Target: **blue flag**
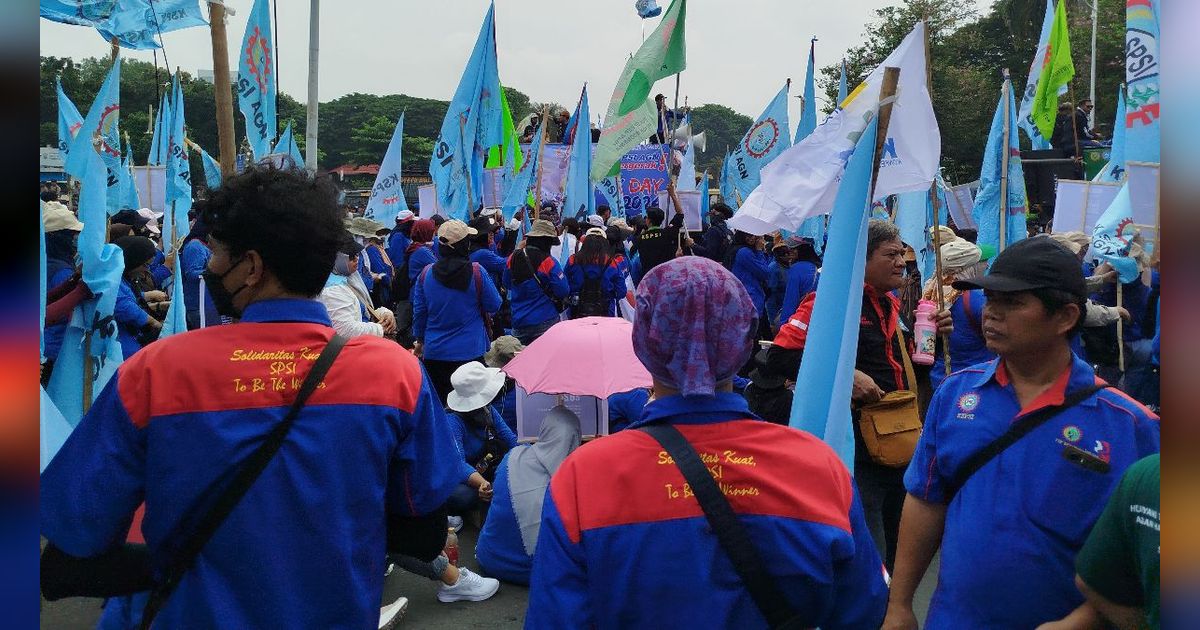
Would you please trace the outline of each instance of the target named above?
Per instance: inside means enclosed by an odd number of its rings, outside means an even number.
[[[700,208],[701,216],[701,224],[706,226],[711,204],[709,188],[710,184],[708,171],[705,171],[702,176],[700,185],[701,199],[701,204]]]
[[[83,118],[78,110],[62,89],[61,81],[56,81],[58,112],[58,146],[61,157],[64,161],[67,159],[72,141],[84,122]]]
[[[159,111],[157,112],[149,154],[147,160],[147,164],[156,166],[163,165],[167,154],[167,142],[169,134],[164,130],[170,124],[164,121],[168,119],[170,115],[169,93],[163,93]]]
[[[540,123],[527,157],[523,162],[521,168],[514,175],[502,202],[502,212],[506,223],[512,219],[518,209],[526,205],[530,190],[535,184],[535,177],[542,151],[543,130],[546,122],[543,118]],[[528,212],[524,220],[528,221]]]
[[[489,147],[502,144],[503,122],[496,54],[494,19],[494,3],[485,17],[473,50],[440,129],[429,167],[431,177],[436,186],[439,204],[449,214],[449,218],[467,221],[482,197],[483,172]]]
[[[58,409],[73,428],[83,417],[83,383],[88,379],[94,401],[123,359],[113,312],[124,266],[122,249],[106,241],[106,209],[107,169],[101,157],[93,150],[79,150],[78,178],[81,182],[78,216],[84,225],[78,239],[78,250],[82,268],[82,279],[93,295],[77,306],[67,325],[62,346],[47,391]],[[90,372],[86,370],[85,352],[91,356]]]
[[[220,165],[208,152],[197,146],[200,153],[207,187],[211,189],[219,187],[222,183],[223,177]]]
[[[402,186],[402,154],[403,134],[405,114],[402,112],[397,123],[373,186],[368,204],[364,212],[364,217],[374,220],[390,228],[395,223],[395,218],[400,211],[408,209]]]
[[[796,135],[793,144],[797,144],[813,132],[817,125],[817,115],[815,91],[815,37],[810,43],[810,54],[808,60],[806,79],[804,84],[802,114],[796,131]]]
[[[239,53],[240,58],[237,89],[240,110],[245,120],[247,138],[255,160],[271,153],[272,144],[277,134],[276,107],[276,68],[273,45],[274,41],[271,29],[269,0],[254,0]]]
[[[1132,243],[1138,231],[1134,223],[1128,184],[1125,184],[1098,220],[1093,230],[1090,252],[1102,261],[1109,262],[1117,272],[1121,283],[1129,283],[1138,278],[1140,272],[1136,260],[1129,256]]]
[[[1124,86],[1120,86],[1118,96],[1118,101],[1113,128],[1113,133],[1110,151],[1109,160],[1092,181],[1103,182],[1119,182],[1124,180],[1126,174],[1125,163],[1125,138],[1126,130],[1124,122],[1126,117],[1126,103]]]
[[[823,252],[826,233],[826,215],[822,214],[804,220],[796,231],[796,235],[801,237],[810,239],[813,244],[815,252],[820,256]]]
[[[205,26],[209,23],[204,19],[199,0],[154,0],[148,3],[123,0],[117,4],[120,8],[111,15],[106,30],[117,36],[130,35],[139,40],[156,35],[191,27]]]
[[[1125,119],[1124,162],[1160,162],[1160,134],[1159,61],[1160,57],[1159,40],[1160,21],[1158,2],[1154,0],[1126,0],[1126,38],[1125,81],[1127,88],[1127,113]]]
[[[592,160],[592,152],[591,133],[576,133],[571,146],[567,171],[562,212],[563,217],[595,214],[595,202],[594,187],[590,179]],[[575,119],[586,122],[590,117],[586,83],[575,111]]]
[[[735,190],[744,201],[760,182],[760,170],[791,145],[787,112],[787,102],[790,81],[778,93],[757,120],[739,142],[730,157],[729,176]]]
[[[90,155],[98,155],[107,171],[107,206],[109,214],[114,214],[121,209],[126,179],[122,174],[122,149],[119,122],[120,101],[119,96],[121,59],[118,57],[97,93],[80,130],[75,136],[65,162],[64,171],[78,179],[83,178],[90,164]]]
[[[843,59],[841,65],[841,71],[839,81],[837,100],[837,106],[840,107],[847,97],[847,71],[845,59]]]
[[[727,151],[722,163],[722,167],[718,184],[720,192],[725,204],[735,210],[739,205],[736,190],[733,183],[733,177],[731,169],[731,154]]]
[[[696,148],[689,131],[687,140],[684,147],[684,152],[682,156],[680,170],[677,179],[677,189],[681,191],[693,191],[698,190],[698,186],[696,178],[695,158]],[[685,118],[684,123],[690,131],[691,128],[691,117],[689,113]],[[668,151],[674,150],[668,145]]]
[[[272,154],[286,154],[291,159],[293,167],[297,169],[303,169],[305,162],[294,136],[292,123],[289,121],[285,127],[284,132],[280,134],[272,150]]]
[[[614,216],[621,217],[626,217],[622,197],[621,187],[618,175],[604,178],[595,184],[596,189],[603,198],[603,201],[613,210]]]
[[[132,146],[131,142],[126,137],[126,150],[125,157],[123,161],[123,174],[126,178],[124,200],[122,205],[126,208],[136,209],[142,207],[139,194],[134,178],[133,169],[135,163]]]
[[[164,253],[169,255],[173,250],[175,241],[186,234],[188,230],[188,213],[192,205],[192,188],[190,166],[186,148],[185,125],[185,105],[178,74],[174,77],[169,117],[164,119],[164,132],[167,136],[167,153],[164,157],[166,190],[165,197],[167,213],[164,219],[163,232]]]
[[[854,471],[854,441],[850,406],[859,335],[859,318],[845,315],[860,312],[862,307],[867,238],[869,196],[878,120],[874,117],[860,137],[847,164],[832,210],[828,244],[808,330],[821,332],[808,335],[794,390],[804,394],[794,396],[789,425],[810,432],[830,445],[849,470]]]
[[[985,150],[980,179],[980,187],[974,202],[972,216],[977,225],[979,246],[990,245],[998,252],[1027,236],[1024,180],[1020,157],[1018,132],[1015,123],[1017,112],[1015,99],[1009,82],[1006,78],[1002,94],[1007,93],[1007,100],[1002,96],[997,105]],[[1005,150],[1009,154],[1007,180],[1007,200],[1003,204],[1000,197],[1003,157]],[[1002,215],[1007,218],[1005,243],[1000,243],[1000,219]],[[1003,126],[1006,106],[1010,123],[1008,138],[1004,139]]]
[[[69,24],[87,26],[95,28],[106,26],[113,13],[119,8],[113,0],[39,0],[40,16],[51,21]],[[139,3],[144,4],[144,0],[134,0]]]

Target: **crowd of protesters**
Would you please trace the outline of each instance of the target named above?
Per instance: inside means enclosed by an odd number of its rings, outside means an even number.
[[[887,219],[870,221],[860,313],[851,405],[855,460],[848,468],[822,440],[788,427],[808,336],[840,333],[809,328],[821,275],[823,243],[784,234],[756,236],[729,229],[733,208],[714,201],[700,233],[687,231],[682,210],[624,217],[601,205],[591,217],[561,219],[553,202],[521,209],[507,221],[498,209],[478,208],[466,222],[405,209],[387,226],[338,206],[331,183],[290,171],[252,167],[197,202],[182,244],[165,256],[158,212],[132,209],[113,215],[108,236],[125,258],[114,314],[124,362],[42,476],[43,591],[107,597],[104,627],[138,627],[149,598],[157,627],[391,627],[408,601],[381,602],[384,579],[396,567],[431,579],[441,602],[486,600],[506,582],[530,586],[526,628],[653,627],[674,624],[726,627],[917,628],[914,591],[940,549],[940,578],[924,628],[1067,628],[1158,626],[1158,268],[1138,243],[1133,253],[1144,276],[1117,289],[1116,272],[1090,258],[1083,233],[1030,236],[998,254],[976,244],[974,232],[938,226],[942,277],[919,278],[910,244]],[[562,320],[620,316],[633,322],[633,349],[654,380],[652,387],[609,397],[609,436],[585,438],[576,414],[558,405],[540,421],[536,440],[517,442],[516,384],[500,369]],[[82,224],[54,189],[42,189],[48,284],[43,383],[53,372],[72,307],[91,297],[75,258]],[[240,466],[288,418],[281,445],[181,573],[170,570]],[[717,522],[694,480],[661,434],[666,429],[692,449],[735,517]],[[912,362],[915,310],[919,301],[942,301],[933,318],[939,337],[931,366]],[[176,271],[182,278],[188,333],[159,339]],[[301,383],[329,349],[333,363],[298,413],[287,416]],[[121,588],[72,585],[85,570],[123,574]],[[269,364],[289,371],[290,386],[246,388]],[[456,533],[469,524],[480,529],[476,549],[458,549]],[[176,579],[164,600],[156,590],[170,574]],[[885,416],[901,428],[878,431]]]

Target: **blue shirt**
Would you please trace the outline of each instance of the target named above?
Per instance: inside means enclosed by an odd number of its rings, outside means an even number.
[[[1116,389],[1105,389],[1042,424],[983,467],[964,486],[947,508],[938,584],[931,603],[925,628],[1031,628],[1066,615],[1084,601],[1074,584],[1074,559],[1125,469],[1140,458],[1159,451],[1158,416]],[[933,395],[916,451],[903,480],[909,493],[928,502],[945,503],[944,487],[970,456],[1004,433],[1015,419],[1044,406],[1061,403],[1066,394],[1098,382],[1092,367],[1075,357],[1070,366],[1050,389],[1022,409],[1000,359],[955,372]],[[1110,463],[1106,474],[1087,470],[1063,457],[1067,445],[1074,445]]]
[[[470,253],[469,258],[471,261],[477,263],[483,267],[496,285],[501,287],[503,274],[506,262],[506,258],[496,253],[491,249],[481,248]]]
[[[278,453],[215,533],[155,620],[158,628],[374,628],[377,624],[385,570],[386,514],[421,515],[440,507],[460,481],[453,436],[443,411],[416,358],[388,340],[364,335],[350,340],[298,418]],[[40,478],[41,534],[68,553],[79,557],[99,554],[124,540],[134,512],[143,500],[146,506],[142,529],[151,557],[161,572],[182,519],[236,463],[248,456],[283,416],[316,357],[333,333],[324,306],[313,300],[269,300],[250,303],[239,323],[178,334],[153,343],[123,363]]]
[[[395,230],[389,235],[387,243],[386,250],[389,257],[395,267],[396,271],[403,265],[405,252],[412,240],[400,230]]]
[[[743,284],[756,309],[757,314],[761,316],[765,313],[765,305],[766,289],[769,278],[768,266],[770,258],[765,252],[760,252],[750,247],[740,247],[735,255],[732,267],[732,272]]]
[[[548,321],[558,319],[559,312],[547,296],[547,292],[559,298],[565,298],[569,293],[569,284],[562,269],[552,256],[546,256],[535,272],[536,278],[530,277],[519,283],[514,283],[512,276],[512,265],[517,264],[525,265],[525,260],[513,260],[524,256],[523,252],[518,251],[509,257],[502,280],[507,291],[512,311],[512,322],[514,329],[538,325]]]
[[[49,360],[55,360],[60,352],[67,325],[69,320],[47,326],[44,330],[44,355]],[[74,271],[71,266],[63,266],[49,275],[47,283],[48,291],[60,286],[73,275]]]
[[[788,268],[781,266],[778,261],[772,260],[768,266],[768,280],[767,295],[765,301],[766,312],[770,321],[774,325],[778,325],[784,296],[785,294]]]
[[[424,343],[424,357],[435,360],[466,360],[478,358],[486,352],[490,345],[483,319],[482,313],[494,314],[501,306],[501,297],[489,276],[472,263],[475,270],[465,290],[455,290],[447,287],[437,280],[431,267],[418,278],[410,293],[413,306],[413,336]],[[478,289],[476,281],[483,283]]]
[[[600,628],[663,627],[766,628],[766,622],[713,534],[697,501],[685,494],[683,476],[656,441],[644,432],[629,430],[584,444],[567,457],[553,477],[544,504],[526,615],[526,628]],[[749,410],[743,396],[719,392],[713,397],[666,397],[646,406],[638,425],[658,421],[671,422],[708,462],[749,536],[769,560],[764,568],[808,628],[877,628],[885,613],[887,593],[880,561],[869,534],[849,472],[829,447],[808,433],[758,420]]]
[[[517,429],[516,424],[516,413],[515,409],[516,403],[516,386],[509,386],[504,395],[500,401],[492,403],[493,408],[498,412],[506,425],[515,433]]]
[[[810,293],[816,290],[819,276],[817,265],[807,261],[796,261],[788,268],[786,288],[780,311],[780,324],[784,322],[795,313],[803,299]]]
[[[410,282],[410,286],[415,286],[417,275],[428,265],[437,261],[437,256],[428,245],[423,245],[408,256],[408,275]],[[401,265],[403,265],[403,259],[401,259]]]
[[[566,271],[570,294],[579,296],[587,280],[599,280],[599,287],[601,296],[606,303],[606,312],[608,316],[615,316],[615,301],[624,297],[626,292],[624,278],[616,260],[610,260],[608,265],[589,264],[585,265],[576,262],[576,255],[571,255],[568,260]]]
[[[970,290],[961,293],[950,307],[954,328],[949,337],[949,346],[952,370],[957,370],[994,359],[997,355],[986,348],[986,342],[982,336],[982,312],[987,300],[982,290]],[[944,353],[936,351],[930,374],[931,385],[935,390],[946,377],[944,358]]]
[[[197,239],[191,239],[184,244],[180,251],[179,258],[181,269],[186,312],[190,319],[197,322],[201,306],[200,301],[200,279],[212,254],[211,250],[202,242]],[[220,318],[216,311],[215,305],[206,286],[203,292],[203,307],[205,311],[205,326],[212,326],[220,323]]]
[[[624,429],[634,422],[640,419],[643,411],[649,400],[649,391],[644,388],[641,388],[613,394],[608,397],[609,434],[615,433]]]
[[[113,312],[114,318],[118,326],[118,340],[121,346],[124,359],[128,360],[136,352],[142,347],[137,338],[140,329],[149,322],[150,316],[139,304],[136,295],[126,279],[123,276],[117,294]]]
[[[469,428],[466,421],[457,412],[449,411],[447,417],[460,457],[457,463],[461,477],[461,481],[465,481],[475,470],[474,466],[485,456],[486,434],[485,430],[481,428]],[[517,445],[517,440],[516,436],[492,406],[485,407],[491,416],[495,436],[511,449]]]

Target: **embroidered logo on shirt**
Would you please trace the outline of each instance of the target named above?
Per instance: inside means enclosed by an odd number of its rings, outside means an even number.
[[[1082,437],[1082,432],[1080,428],[1074,425],[1068,425],[1063,429],[1062,434],[1063,438],[1072,443],[1078,443]]]
[[[1109,463],[1111,458],[1111,445],[1106,441],[1096,440],[1095,445],[1092,451],[1098,458],[1107,463]]]
[[[961,420],[974,420],[974,416],[973,411],[977,408],[980,401],[980,396],[974,392],[969,392],[962,395],[956,403],[960,411],[956,417]]]

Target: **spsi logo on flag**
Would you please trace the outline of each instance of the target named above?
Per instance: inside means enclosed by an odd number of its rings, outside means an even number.
[[[757,159],[764,157],[769,153],[779,140],[780,132],[778,123],[772,118],[767,118],[755,124],[747,135],[745,142],[745,148],[750,156]]]

